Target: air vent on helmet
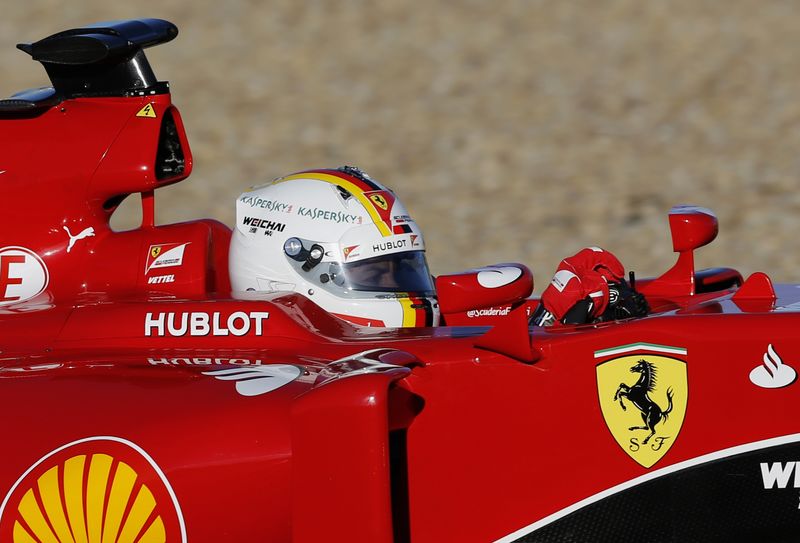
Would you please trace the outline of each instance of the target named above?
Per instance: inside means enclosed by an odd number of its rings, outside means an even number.
[[[162,121],[157,151],[155,168],[156,178],[160,181],[182,175],[185,169],[185,161],[184,152],[181,144],[177,127],[171,109],[168,109]]]

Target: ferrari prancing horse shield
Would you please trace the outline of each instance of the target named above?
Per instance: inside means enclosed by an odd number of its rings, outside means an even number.
[[[603,358],[612,354],[633,353],[605,360],[596,366],[599,401],[604,419],[612,435],[622,449],[637,462],[646,468],[650,468],[667,453],[677,438],[683,423],[686,411],[688,387],[686,361],[666,354],[686,356],[686,349],[641,343],[595,352],[595,358]]]

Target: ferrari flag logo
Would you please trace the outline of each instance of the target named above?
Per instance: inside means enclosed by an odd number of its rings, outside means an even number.
[[[686,363],[686,349],[645,343],[638,343],[595,352],[595,359],[604,359],[596,367],[598,397],[603,417],[610,432],[617,443],[628,455],[645,468],[650,468],[666,454],[677,439],[686,414],[688,395],[688,385]]]
[[[151,245],[148,252],[145,268],[145,274],[149,273],[152,269],[157,269],[167,267],[173,267],[182,265],[186,247],[190,242],[184,243],[168,243],[155,245]]]

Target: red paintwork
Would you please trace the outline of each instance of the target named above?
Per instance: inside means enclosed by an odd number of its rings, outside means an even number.
[[[706,245],[715,239],[718,233],[718,221],[715,216],[692,209],[686,210],[679,207],[669,214],[669,221],[673,243],[673,251],[680,252],[690,251]]]
[[[774,300],[776,297],[774,287],[770,278],[762,272],[756,272],[749,277],[741,286],[734,295],[732,299],[736,301],[761,300]]]
[[[57,302],[88,292],[128,294],[149,290],[173,293],[182,296],[203,296],[208,292],[229,290],[227,271],[228,228],[216,221],[206,219],[176,225],[156,226],[152,224],[152,190],[179,181],[191,173],[192,159],[180,116],[167,94],[132,98],[83,98],[68,100],[32,118],[3,119],[0,134],[0,148],[5,149],[1,166],[4,198],[0,202],[0,208],[5,226],[0,234],[0,247],[21,246],[35,251],[45,263],[50,275],[48,294]],[[155,178],[153,167],[162,117],[169,111],[175,120],[186,157],[186,168],[182,175],[160,181]],[[145,260],[151,245],[170,243],[189,243],[184,257],[189,261],[183,266],[168,269],[175,274],[174,282],[148,285],[147,280],[158,273],[145,273]],[[113,197],[143,193],[143,227],[127,232],[114,232],[108,223],[115,207],[106,205]],[[75,235],[90,227],[95,235],[78,240],[67,253],[70,238],[65,228]],[[158,117],[136,117],[137,112],[149,103]],[[0,299],[6,294],[8,277],[0,272]],[[47,163],[43,165],[40,151],[47,148]]]
[[[672,227],[679,264],[661,278],[639,282],[657,312],[640,320],[553,329],[527,329],[527,316],[538,301],[526,299],[534,282],[527,267],[519,281],[487,293],[471,271],[437,280],[446,322],[498,325],[396,330],[355,326],[328,314],[298,294],[265,294],[230,297],[226,269],[228,229],[211,219],[161,227],[152,224],[153,191],[161,185],[151,175],[159,124],[134,115],[149,102],[160,116],[171,104],[168,94],[153,97],[73,99],[31,118],[0,119],[2,187],[0,248],[26,247],[45,263],[49,279],[41,295],[0,307],[0,408],[4,414],[2,463],[0,467],[0,536],[4,541],[20,518],[16,506],[25,487],[33,489],[41,475],[76,455],[108,454],[130,465],[154,491],[157,510],[182,519],[191,542],[246,541],[484,542],[498,539],[604,490],[661,468],[740,444],[797,433],[798,384],[770,390],[754,386],[747,377],[773,343],[789,364],[800,360],[797,311],[776,309],[800,303],[800,290],[755,275],[736,294],[736,286],[697,294],[696,277],[712,286],[740,276],[734,271],[694,272],[690,251],[713,238],[716,222],[703,217],[678,217]],[[686,348],[688,405],[675,445],[651,468],[643,467],[620,449],[607,428],[598,400],[597,351],[641,342]],[[143,193],[144,226],[128,232],[113,232],[109,226],[108,198],[127,193]],[[0,264],[0,297],[9,298],[19,286],[22,262],[16,252]],[[148,269],[160,253],[184,244],[180,265]],[[273,390],[258,389],[275,384],[279,367],[295,368],[298,377]],[[92,227],[95,235],[77,240],[71,248],[65,226],[74,234]],[[171,503],[153,465],[160,469],[181,510]],[[172,283],[149,283],[150,277],[173,274]],[[471,317],[466,312],[488,308],[501,309]],[[169,521],[169,541],[175,541],[175,522]],[[189,146],[177,117],[185,151]],[[245,378],[231,381],[243,367]]]
[[[438,276],[435,281],[437,292],[440,298],[440,309],[445,318],[452,320],[459,317],[463,318],[465,313],[470,310],[481,309],[517,304],[531,295],[533,288],[533,276],[530,270],[523,264],[515,263],[511,264],[497,264],[491,268],[515,268],[519,270],[520,276],[504,285],[493,287],[485,287],[479,283],[478,276],[481,270],[470,270],[460,273]],[[466,324],[465,321],[458,324]]]

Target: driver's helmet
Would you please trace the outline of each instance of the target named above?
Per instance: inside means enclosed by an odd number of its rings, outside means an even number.
[[[394,193],[356,168],[343,167],[338,169],[305,171],[281,178],[243,193],[237,200],[236,223],[230,246],[229,267],[232,289],[236,291],[292,291],[305,295],[328,312],[353,323],[368,326],[404,327],[435,326],[440,319],[434,284],[425,259],[425,248],[421,231]]]

